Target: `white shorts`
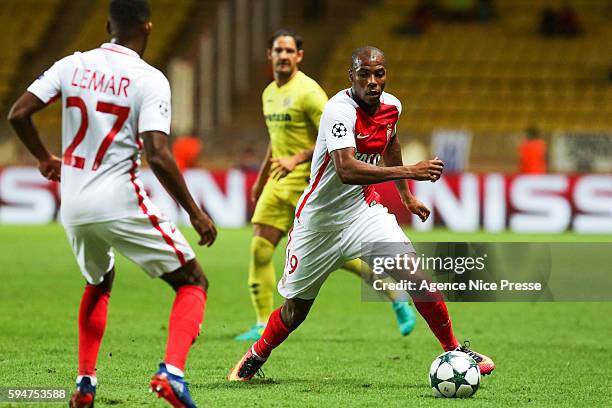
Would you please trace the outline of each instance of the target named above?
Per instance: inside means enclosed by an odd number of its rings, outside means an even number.
[[[387,242],[406,243],[413,252],[412,245],[398,224],[395,216],[389,213],[386,207],[378,204],[370,207],[347,227],[341,230],[326,232],[318,232],[307,229],[296,220],[292,229],[288,235],[288,241],[285,255],[286,257],[283,277],[278,284],[278,291],[286,299],[297,298],[308,300],[315,298],[328,275],[348,261],[359,258],[366,258],[375,254],[365,253],[368,247],[367,243],[378,243]]]
[[[158,277],[165,273],[176,271],[196,256],[184,237],[168,218],[143,215],[103,222],[80,225],[66,225],[65,229],[70,243],[81,271],[88,283],[95,285],[99,284],[103,281],[103,277],[114,265],[114,257],[113,248],[145,270],[152,277]]]

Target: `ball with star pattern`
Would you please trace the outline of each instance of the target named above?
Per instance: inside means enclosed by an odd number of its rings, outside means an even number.
[[[430,384],[434,396],[448,398],[466,398],[474,395],[478,389],[480,384],[480,370],[475,360],[467,354],[459,351],[450,351],[442,354],[435,359],[431,365],[429,375]]]

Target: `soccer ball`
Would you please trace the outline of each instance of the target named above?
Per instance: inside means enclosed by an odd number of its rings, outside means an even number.
[[[449,351],[438,356],[431,365],[429,373],[429,378],[434,396],[448,398],[466,398],[475,394],[479,387],[480,381],[480,371],[478,366],[474,359],[467,354],[459,351]]]

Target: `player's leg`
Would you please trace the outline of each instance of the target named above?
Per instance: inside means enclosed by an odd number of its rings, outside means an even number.
[[[273,262],[273,257],[276,246],[284,234],[284,232],[273,226],[265,224],[253,224],[253,237],[251,242],[248,283],[251,299],[256,315],[256,322],[254,326],[246,332],[235,337],[236,340],[248,340],[253,341],[260,338],[273,308],[273,292],[276,282],[276,277]]]
[[[80,302],[78,320],[78,375],[76,381],[76,390],[71,397],[70,406],[76,408],[93,406],[97,383],[96,366],[100,347],[107,323],[108,309],[109,300],[115,273],[114,266],[114,256],[110,246],[103,236],[103,225],[97,224],[91,224],[80,226],[66,226],[66,232],[80,269],[87,282]]]
[[[277,347],[287,339],[290,333],[294,331],[305,319],[315,299],[308,300],[295,298],[293,299],[286,299],[283,305],[272,312],[265,329],[260,339],[251,346],[247,352],[228,374],[228,381],[248,381],[257,373],[270,355],[273,349]]]
[[[366,242],[383,243],[407,243],[406,251],[410,251],[410,255],[415,255],[411,244],[399,226],[394,216],[388,213],[387,209],[379,204],[369,208],[367,212],[347,228],[346,238],[350,243],[347,255],[371,260],[373,256],[395,256],[395,253],[364,253],[369,250],[362,244]],[[440,291],[432,292],[425,290],[416,290],[410,292],[416,309],[426,321],[431,330],[438,340],[445,351],[455,350],[461,348],[453,332],[450,316]],[[417,287],[419,282],[426,278],[421,271],[398,270],[393,277],[397,280],[405,280],[417,282]],[[476,358],[482,373],[488,375],[495,367],[491,359],[467,349]],[[373,250],[378,252],[383,247],[374,245]]]
[[[428,280],[422,270],[418,269],[415,271],[402,270],[396,271],[397,275],[394,276],[396,280],[412,281],[416,283],[416,289],[410,292],[416,309],[426,321],[431,330],[438,340],[445,351],[457,350],[468,354],[477,362],[482,375],[488,375],[495,369],[495,365],[492,359],[469,348],[469,341],[464,345],[459,344],[453,332],[451,320],[443,297],[440,291],[431,292],[427,290],[419,290],[420,283]],[[410,254],[416,257],[415,253]]]
[[[275,270],[273,264],[274,251],[280,240],[286,233],[293,223],[295,208],[288,203],[286,197],[276,184],[267,183],[258,201],[251,221],[253,225],[253,237],[251,241],[248,282],[251,300],[256,314],[256,323],[247,331],[235,337],[236,340],[254,341],[260,338],[269,316],[273,308],[273,293],[276,282]]]
[[[262,336],[253,346],[256,355],[262,359],[267,359],[274,348],[281,344],[288,336],[292,332],[298,328],[301,323],[305,320],[314,302],[314,299],[304,299],[294,298],[292,299],[285,299],[284,304],[272,313],[269,328],[267,327]]]
[[[160,278],[170,285],[176,293],[170,314],[167,345],[164,360],[160,365],[159,369],[150,382],[151,389],[175,407],[195,407],[188,390],[184,377],[184,371],[188,353],[198,336],[204,317],[205,306],[207,298],[208,281],[196,259],[192,259],[173,272],[161,275]]]
[[[272,312],[262,336],[247,352],[232,369],[228,376],[228,381],[248,381],[254,376],[267,359],[274,348],[278,347],[305,319],[322,285],[331,271],[337,269],[345,260],[340,254],[338,243],[341,232],[320,233],[306,230],[300,224],[296,224],[295,228],[289,232],[286,253],[285,271],[278,285],[279,292],[286,300],[281,307]]]
[[[199,335],[200,327],[204,319],[205,305],[207,297],[208,281],[196,259],[192,259],[174,272],[164,274],[159,277],[170,285],[176,293],[169,319],[168,338],[164,363],[170,372],[182,377],[189,350]]]
[[[95,377],[96,373],[96,364],[101,341],[105,331],[107,320],[109,299],[115,274],[114,266],[103,276],[103,280],[99,285],[86,284],[80,304],[78,322],[79,330],[79,376],[90,376]]]
[[[404,336],[409,335],[414,329],[416,322],[416,316],[410,304],[407,300],[408,296],[402,292],[385,289],[382,293],[390,302],[396,318],[400,332]],[[342,269],[352,273],[362,279],[369,286],[378,278],[367,265],[358,259],[354,259],[345,263],[342,267]]]
[[[201,324],[203,320],[207,295],[208,282],[199,264],[195,259],[195,254],[181,233],[172,222],[160,214],[153,216],[145,214],[110,222],[109,233],[112,246],[123,255],[140,266],[146,273],[153,277],[160,277],[174,289],[175,296],[169,319],[169,331],[165,357],[151,381],[151,388],[158,396],[162,397],[174,406],[195,407],[184,379],[185,364],[189,350],[198,336]]]

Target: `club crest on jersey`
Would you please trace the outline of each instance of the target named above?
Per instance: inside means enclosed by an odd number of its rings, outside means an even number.
[[[338,138],[341,138],[347,135],[347,130],[346,126],[342,123],[338,122],[333,125],[332,130],[332,135]]]
[[[291,97],[286,97],[283,101],[283,107],[285,108],[289,108],[291,105],[292,101]]]

